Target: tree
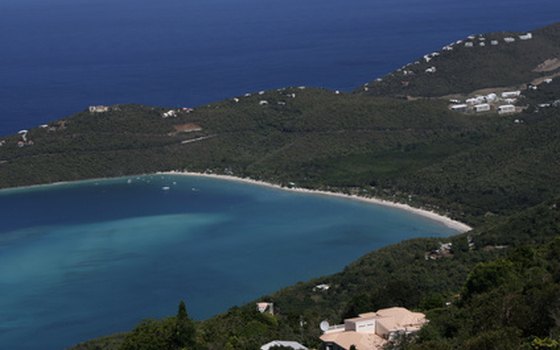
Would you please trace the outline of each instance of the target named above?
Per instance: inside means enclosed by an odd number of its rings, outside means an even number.
[[[175,329],[173,339],[174,344],[177,349],[185,349],[191,347],[195,345],[195,339],[196,331],[195,326],[193,322],[189,317],[186,308],[185,302],[181,301],[179,304],[178,310],[175,323]]]

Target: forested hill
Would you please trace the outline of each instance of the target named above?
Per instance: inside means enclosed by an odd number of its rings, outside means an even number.
[[[278,307],[276,317],[258,314],[251,303],[195,325],[181,317],[141,323],[132,333],[80,345],[77,349],[179,349],[188,344],[191,349],[253,349],[275,338],[299,339],[311,346],[318,345],[318,321],[327,318],[336,323],[346,316],[384,306],[400,305],[429,312],[430,324],[414,344],[405,344],[410,349],[494,349],[531,348],[533,342],[546,345],[545,337],[558,337],[559,292],[558,245],[560,177],[560,76],[560,24],[532,32],[531,39],[520,40],[521,33],[499,33],[473,37],[473,48],[458,44],[422,63],[403,85],[402,69],[351,94],[301,87],[259,92],[191,109],[122,105],[85,112],[0,139],[0,184],[2,188],[60,181],[138,174],[169,170],[187,170],[249,177],[274,183],[380,197],[438,211],[474,225],[474,232],[451,238],[453,249],[448,256],[429,255],[439,248],[440,240],[426,239],[404,242],[372,253],[346,268],[343,272],[288,288],[262,299],[274,301]],[[470,98],[472,91],[488,88],[522,86],[514,101],[502,100],[500,89],[487,89],[483,95],[495,93],[499,103],[515,103],[513,114],[498,114],[495,100],[488,111],[451,111],[449,98],[421,98],[461,93],[452,100]],[[189,337],[176,344],[177,326],[188,329]],[[314,284],[329,283],[333,288],[324,293],[313,291]],[[505,44],[506,37],[517,39]],[[435,66],[433,74],[424,71]]]
[[[359,92],[371,95],[413,96],[434,97],[455,94],[468,94],[480,89],[502,87],[519,87],[543,77],[559,75],[560,69],[560,22],[553,25],[531,32],[531,39],[527,39],[527,33],[504,32],[472,35],[449,44],[437,51],[429,53],[415,61],[399,69],[360,88]]]
[[[556,136],[560,121],[557,107],[540,108],[543,102],[560,98],[560,78],[533,91],[526,91],[521,101],[528,109],[517,114],[498,117],[496,112],[472,114],[449,111],[445,100],[424,100],[408,101],[383,97],[341,94],[323,90],[293,88],[225,101],[198,108],[191,112],[179,111],[176,117],[162,118],[167,109],[131,105],[113,106],[109,112],[93,113],[86,111],[32,130],[25,134],[6,137],[0,149],[0,187],[6,187],[91,178],[119,176],[168,170],[212,171],[284,184],[294,182],[297,186],[341,191],[386,198],[434,209],[470,223],[477,223],[484,214],[504,215],[538,203],[557,194],[559,140]]]

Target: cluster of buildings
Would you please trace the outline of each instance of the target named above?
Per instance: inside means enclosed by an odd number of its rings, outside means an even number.
[[[30,146],[34,144],[34,143],[32,140],[28,138],[28,130],[20,130],[18,133],[19,136],[20,134],[20,140],[18,140],[17,145],[20,148],[26,146]]]
[[[436,260],[447,257],[451,257],[453,254],[453,245],[450,241],[449,243],[440,243],[440,247],[439,248],[425,253],[425,260]]]
[[[185,113],[191,113],[195,110],[192,108],[185,107],[180,109],[174,110],[169,110],[166,112],[162,113],[162,118],[173,118],[177,117],[180,112]]]
[[[381,350],[389,343],[397,340],[400,335],[409,335],[418,332],[428,321],[423,313],[409,311],[408,309],[400,307],[392,307],[362,314],[355,318],[345,319],[343,324],[330,326],[327,321],[323,321],[320,326],[323,333],[320,339],[323,344],[323,349],[328,350],[350,350],[352,347],[360,350]],[[306,346],[294,341],[288,341],[276,340],[261,346],[260,350],[268,350],[274,347],[284,347],[296,350],[307,350]],[[272,303],[266,302],[260,302],[256,304],[258,312],[265,313],[274,314],[274,307]]]
[[[480,47],[493,46],[499,45],[500,41],[496,39],[488,39],[481,34],[479,35],[471,35],[463,40],[458,40],[442,47],[442,52],[446,52],[453,51],[456,47],[461,46],[472,48],[476,46]],[[420,61],[416,61],[407,64],[401,68],[397,69],[397,73],[401,73],[405,76],[411,76],[417,74],[408,67],[422,63]],[[503,40],[506,43],[512,43],[518,40],[524,41],[532,39],[533,37],[532,33],[517,35],[517,39],[514,37],[504,37]],[[422,60],[426,63],[429,63],[437,57],[441,55],[441,52],[433,52],[423,56]],[[425,69],[424,73],[429,74],[433,74],[437,72],[437,66],[432,66]],[[402,81],[402,86],[408,86],[410,82],[408,81]],[[364,91],[368,91],[369,87],[366,83],[364,86]],[[379,82],[383,81],[383,78],[378,78],[374,81]]]
[[[459,45],[464,43],[464,47],[471,48],[476,46],[483,47],[487,46],[487,40],[483,35],[476,36],[472,35],[468,37],[468,40],[464,41],[460,40],[455,43],[446,46],[451,48],[455,44]],[[518,39],[522,41],[530,40],[533,38],[532,33],[525,33],[527,34],[518,35]],[[515,42],[517,38],[509,36],[511,37],[503,37],[503,41],[508,44]],[[495,46],[499,45],[499,40],[489,40],[489,46]]]
[[[515,113],[521,110],[514,106],[518,99],[521,95],[521,91],[517,90],[518,91],[509,91],[503,92],[499,95],[495,93],[491,93],[483,96],[480,95],[466,99],[464,102],[456,99],[450,100],[451,104],[448,108],[453,111],[464,112],[472,112],[476,113],[487,112],[494,110],[501,115]]]
[[[329,326],[327,322],[322,323],[321,327],[323,334],[320,338],[323,343],[326,350],[348,350],[353,346],[360,350],[381,350],[389,342],[393,341],[400,335],[407,335],[412,334],[420,330],[428,321],[423,313],[413,312],[401,307],[392,307],[394,308],[381,309],[376,312],[372,312],[361,314],[357,318],[346,319],[342,325]]]

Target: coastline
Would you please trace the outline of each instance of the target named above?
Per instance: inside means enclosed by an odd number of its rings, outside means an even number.
[[[243,178],[231,175],[224,175],[194,172],[184,171],[165,171],[153,173],[131,175],[125,176],[97,178],[72,181],[64,181],[49,183],[0,189],[0,194],[27,189],[36,189],[47,188],[51,186],[55,186],[70,185],[74,183],[94,182],[123,178],[127,178],[139,176],[162,175],[173,175],[197,177],[202,177],[239,182],[267,187],[287,191],[318,195],[330,196],[359,201],[371,204],[394,208],[398,209],[436,221],[460,233],[468,232],[474,228],[462,222],[453,219],[447,216],[428,210],[415,207],[405,204],[377,198],[373,197],[364,197],[360,196],[328,191],[314,190],[297,187],[284,187],[277,184],[247,178]]]
[[[195,177],[203,177],[217,179],[240,182],[250,184],[268,187],[282,190],[309,194],[330,196],[354,200],[387,207],[399,209],[411,213],[439,222],[448,227],[462,233],[472,230],[472,227],[464,223],[438,213],[424,209],[418,208],[405,204],[372,197],[364,197],[336,192],[325,191],[294,187],[294,188],[280,186],[280,185],[248,178],[243,178],[230,175],[223,175],[183,171],[170,171],[166,172],[158,172],[157,175],[179,175]]]

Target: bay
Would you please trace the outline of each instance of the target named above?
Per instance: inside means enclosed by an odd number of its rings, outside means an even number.
[[[60,349],[93,337],[128,330],[143,318],[162,317],[174,314],[179,300],[185,300],[191,315],[197,319],[203,319],[291,284],[339,271],[348,263],[370,251],[409,238],[430,236],[443,237],[456,232],[441,223],[400,210],[343,198],[290,192],[256,185],[198,177],[154,176],[100,180],[0,191],[0,210],[2,217],[0,228],[0,349]]]

